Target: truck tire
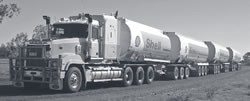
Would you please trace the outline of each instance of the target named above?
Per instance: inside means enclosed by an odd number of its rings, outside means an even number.
[[[190,74],[190,71],[188,67],[186,67],[185,70],[184,74],[185,72],[185,77],[186,79],[189,78]]]
[[[205,71],[204,66],[201,66],[201,76],[204,76],[205,72],[204,74]]]
[[[221,68],[218,64],[218,72],[216,73],[220,74],[221,70]]]
[[[202,68],[203,67],[199,66],[198,66],[197,70],[198,68],[197,72],[198,72],[197,76],[200,77],[202,73]]]
[[[142,85],[144,80],[144,74],[145,76],[143,68],[140,66],[138,67],[137,67],[134,73],[134,84],[137,85]]]
[[[126,86],[130,86],[132,84],[133,80],[133,69],[132,71],[131,67],[126,67],[123,74],[123,85]]]
[[[171,70],[167,71],[167,75],[166,75],[168,79],[177,80],[179,77],[179,71],[178,67],[171,67],[170,66]]]
[[[212,67],[214,68],[213,71],[214,69],[213,74],[217,74],[217,66]]]
[[[235,71],[235,65],[233,63],[232,70],[233,71]]]
[[[179,69],[179,79],[183,79],[184,77],[184,69],[185,68],[181,67]]]
[[[239,65],[237,63],[236,67],[236,71],[240,70],[239,69]]]
[[[64,80],[64,90],[67,92],[76,92],[80,91],[82,84],[82,74],[80,70],[76,67],[70,67],[67,73],[66,74],[66,78]]]
[[[145,75],[145,83],[148,84],[152,83],[154,79],[155,75],[154,71],[152,66],[150,66],[146,68]]]
[[[204,75],[206,76],[208,73],[208,69],[206,65],[204,68]]]

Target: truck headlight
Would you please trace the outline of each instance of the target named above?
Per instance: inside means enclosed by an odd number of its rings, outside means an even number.
[[[80,46],[79,44],[75,46],[75,54],[81,54],[81,44]]]

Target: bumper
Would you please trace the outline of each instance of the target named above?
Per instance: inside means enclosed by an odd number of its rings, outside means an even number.
[[[62,90],[63,88],[63,79],[59,78],[62,76],[60,75],[64,75],[64,72],[61,71],[61,59],[57,58],[23,58],[17,57],[19,58],[10,58],[9,63],[10,80],[12,81],[14,87],[24,87],[24,83],[26,82],[46,84],[49,84],[50,89],[58,90]],[[40,61],[47,64],[46,65],[40,66],[31,66],[27,63],[33,60],[38,61]],[[56,62],[56,66],[52,66],[52,62]]]

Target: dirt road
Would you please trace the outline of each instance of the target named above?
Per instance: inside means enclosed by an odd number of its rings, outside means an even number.
[[[120,86],[113,83],[105,83],[91,84],[91,86],[88,86],[88,89],[77,93],[64,93],[59,91],[43,90],[26,90],[22,89],[14,88],[10,86],[10,82],[6,79],[0,79],[0,101],[9,100],[7,101],[16,100],[29,100],[52,101],[50,100],[57,101],[100,101],[98,100],[105,101],[165,101],[249,101],[250,97],[250,67],[245,66],[239,71],[217,74],[219,75],[210,75],[203,77],[193,77],[188,79],[182,80],[173,81],[159,80],[156,81],[151,84],[145,84],[141,86],[120,87]]]

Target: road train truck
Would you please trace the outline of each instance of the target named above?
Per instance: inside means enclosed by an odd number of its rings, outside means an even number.
[[[19,56],[10,58],[10,79],[13,83],[14,87],[24,87],[26,88],[35,87],[39,85],[48,85],[50,89],[57,90],[65,90],[71,92],[75,92],[85,88],[91,82],[98,82],[115,81],[125,86],[130,86],[131,84],[140,85],[144,83],[148,84],[152,82],[156,76],[160,76],[171,79],[185,79],[191,76],[203,76],[210,72],[217,74],[220,70],[224,70],[225,67],[232,68],[238,68],[238,63],[240,59],[240,55],[230,48],[225,48],[211,42],[204,42],[195,40],[184,36],[174,32],[168,32],[148,26],[121,17],[106,15],[100,15],[80,14],[77,16],[73,16],[66,18],[62,18],[57,22],[50,24],[49,16],[44,16],[49,30],[47,39],[35,40],[30,40],[23,46],[19,48]]]

